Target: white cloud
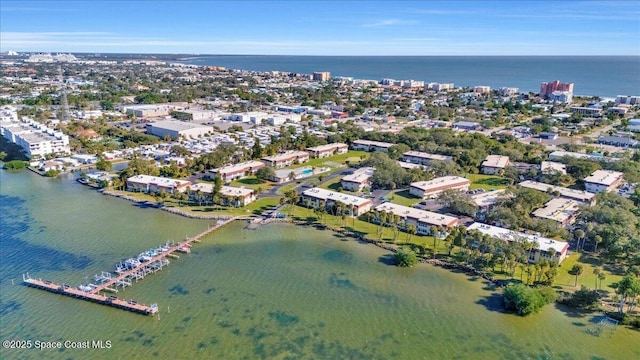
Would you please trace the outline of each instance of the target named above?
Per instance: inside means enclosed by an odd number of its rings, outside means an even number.
[[[368,23],[361,26],[365,27],[380,27],[396,25],[396,24],[400,23],[400,19],[384,19],[386,20],[382,20],[371,23]]]

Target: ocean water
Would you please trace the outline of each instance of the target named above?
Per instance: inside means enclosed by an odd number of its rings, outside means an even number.
[[[453,83],[457,86],[490,86],[495,89],[502,87],[517,87],[523,92],[539,92],[541,82],[558,80],[575,83],[574,94],[613,97],[620,95],[640,95],[640,56],[634,56],[288,56],[234,55],[204,55],[182,59],[183,62],[198,65],[209,65],[224,66],[229,68],[259,71],[280,71],[309,74],[316,71],[329,71],[334,76],[345,76],[360,79],[380,80],[384,78],[421,80],[428,82]]]
[[[593,328],[596,318],[549,306],[537,315],[525,318],[503,313],[498,293],[485,281],[424,264],[408,270],[387,265],[389,253],[379,248],[309,227],[278,224],[263,226],[256,230],[246,230],[243,222],[230,223],[194,245],[192,253],[172,260],[170,265],[117,295],[144,303],[158,302],[160,316],[144,316],[53,294],[19,285],[21,274],[78,285],[102,270],[110,270],[117,261],[168,241],[199,233],[208,226],[208,221],[188,219],[150,208],[140,208],[127,201],[104,196],[74,182],[72,178],[46,179],[28,172],[8,173],[3,170],[0,174],[0,336],[1,340],[81,341],[94,340],[111,341],[111,349],[17,350],[0,349],[0,358],[15,359],[103,359],[126,358],[187,359],[596,359],[640,359],[640,333],[622,328],[598,337],[584,331]]]

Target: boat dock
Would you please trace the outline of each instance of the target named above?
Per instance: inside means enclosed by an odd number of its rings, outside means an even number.
[[[123,289],[142,279],[147,275],[158,271],[169,264],[168,257],[179,258],[174,252],[191,253],[191,243],[200,243],[200,239],[224,225],[235,219],[231,219],[224,221],[218,221],[216,225],[195,236],[173,245],[166,244],[158,249],[140,254],[140,261],[134,258],[129,259],[124,263],[117,264],[115,272],[108,272],[102,271],[100,275],[95,275],[95,282],[90,284],[84,284],[75,288],[65,284],[59,285],[50,281],[31,278],[28,274],[23,276],[23,283],[27,286],[72,297],[142,314],[149,315],[155,314],[158,310],[156,303],[149,306],[139,304],[133,300],[122,300],[112,295],[107,297],[99,292],[104,291],[118,293],[117,286]]]

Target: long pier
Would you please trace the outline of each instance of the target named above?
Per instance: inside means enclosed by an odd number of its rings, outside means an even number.
[[[193,237],[187,239],[157,254],[140,265],[124,271],[117,272],[117,276],[111,277],[112,273],[103,271],[101,275],[96,275],[96,280],[100,284],[92,284],[75,288],[65,284],[60,285],[46,280],[36,279],[23,275],[23,283],[28,286],[47,291],[118,308],[146,315],[152,315],[159,311],[156,303],[149,306],[139,304],[133,300],[128,301],[119,299],[115,296],[107,296],[100,294],[100,291],[108,291],[117,293],[119,291],[113,287],[118,286],[124,287],[132,285],[132,279],[136,280],[144,278],[148,274],[158,271],[170,263],[167,257],[175,258],[179,258],[174,252],[190,252],[191,243],[200,242],[200,239],[235,219],[232,219],[224,221],[218,221],[216,225]]]

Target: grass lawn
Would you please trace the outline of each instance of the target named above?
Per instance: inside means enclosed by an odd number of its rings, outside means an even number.
[[[342,177],[339,176],[335,178],[328,181],[323,182],[319,187],[331,190],[338,191],[341,186],[341,181]],[[344,192],[347,193],[349,192]]]
[[[483,189],[487,190],[498,189],[503,189],[507,187],[507,182],[503,177],[491,175],[477,174],[467,174],[466,178],[471,181],[470,190],[477,189]]]
[[[253,189],[262,188],[263,191],[267,191],[273,187],[275,183],[269,181],[265,181],[257,178],[254,176],[250,176],[241,179],[233,180],[230,184],[230,186],[250,188]]]
[[[261,198],[244,207],[235,208],[233,207],[225,207],[216,205],[190,206],[183,206],[181,207],[176,203],[166,205],[176,207],[183,211],[192,213],[195,215],[214,215],[237,216],[245,216],[258,215],[264,211],[269,210],[279,205],[279,198]]]
[[[408,192],[410,191],[406,189],[404,190],[397,190],[385,196],[390,202],[410,207],[418,203],[423,200],[421,198],[415,197]]]
[[[555,286],[559,286],[566,290],[572,291],[577,289],[582,285],[594,289],[596,284],[595,280],[597,276],[592,271],[597,267],[604,271],[606,277],[602,282],[602,289],[611,293],[616,292],[610,286],[611,284],[619,281],[622,279],[622,275],[614,273],[608,270],[604,270],[599,261],[586,253],[581,253],[573,252],[572,254],[563,260],[557,277],[554,283]],[[575,263],[583,265],[583,272],[578,278],[577,287],[574,287],[576,276],[568,273]],[[598,286],[600,286],[600,282],[598,279]]]
[[[360,157],[362,156],[369,157],[371,154],[365,151],[359,151],[351,150],[344,154],[340,154],[324,158],[318,159],[310,159],[308,162],[290,167],[291,168],[302,166],[322,167],[326,166],[331,167],[336,167],[336,164],[344,165],[348,161],[352,164],[356,164],[362,161]]]
[[[290,183],[283,186],[278,190],[278,194],[280,194],[282,195],[288,191],[293,189],[297,186],[299,185],[298,181],[294,181]]]

